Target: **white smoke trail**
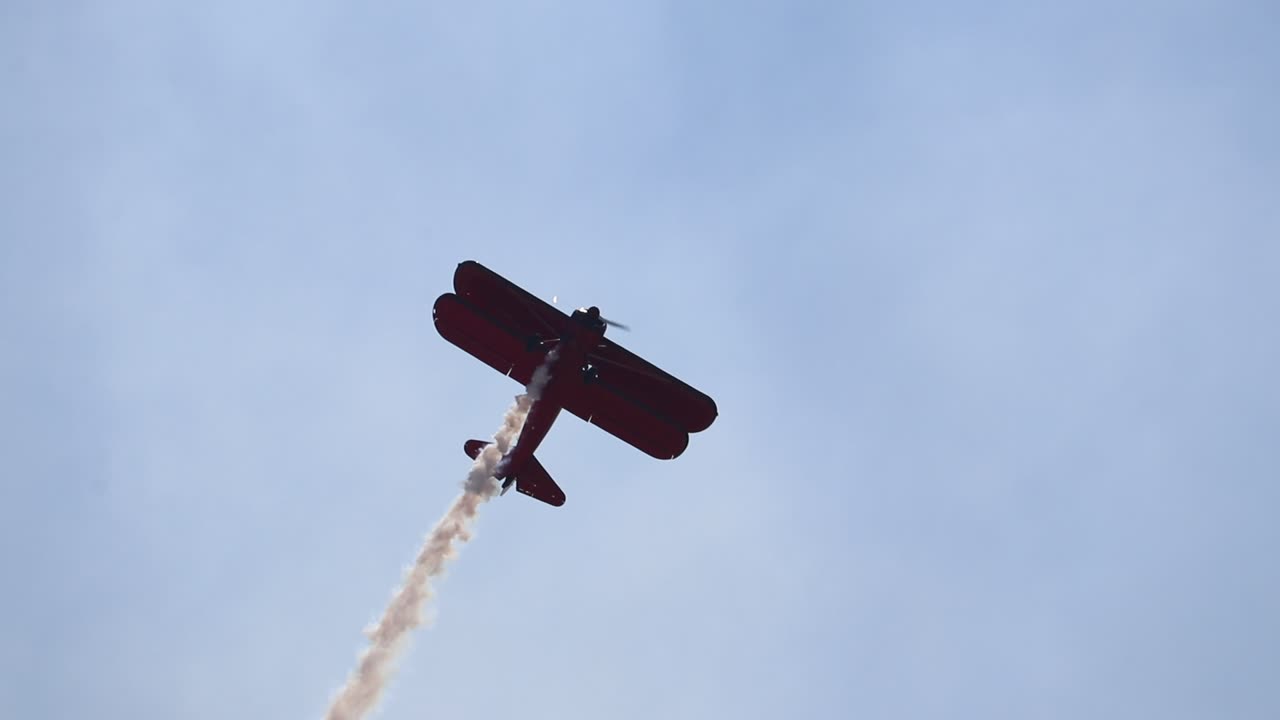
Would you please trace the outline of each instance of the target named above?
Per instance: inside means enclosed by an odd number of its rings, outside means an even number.
[[[325,720],[359,720],[376,707],[394,668],[394,663],[409,633],[422,623],[422,607],[432,594],[428,580],[441,574],[447,561],[455,555],[454,541],[466,542],[471,538],[470,526],[481,504],[491,499],[498,489],[493,474],[496,465],[517,440],[530,407],[539,397],[549,377],[548,367],[557,354],[554,349],[534,374],[525,394],[518,396],[505,415],[503,424],[493,436],[493,440],[476,458],[465,482],[463,492],[427,537],[401,587],[393,596],[381,619],[366,631],[370,643],[344,686],[331,703]]]

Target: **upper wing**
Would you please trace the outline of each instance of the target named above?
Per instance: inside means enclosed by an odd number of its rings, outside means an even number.
[[[713,399],[606,338],[594,352],[591,360],[600,382],[613,388],[615,392],[643,405],[689,433],[699,432],[709,427],[719,414]]]
[[[495,322],[522,334],[525,338],[536,335],[546,338],[560,337],[570,321],[569,316],[494,272],[474,261],[466,261],[459,264],[454,275],[455,293],[476,309],[489,316]]]
[[[436,328],[443,337],[502,373],[528,386],[534,371],[546,357],[547,349],[528,343],[535,336],[546,338],[560,337],[569,320],[568,316],[475,261],[459,263],[454,276],[455,293],[446,293],[437,299],[433,311]]]

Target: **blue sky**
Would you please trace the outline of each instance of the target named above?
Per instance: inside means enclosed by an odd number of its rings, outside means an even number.
[[[1280,176],[1279,12],[1267,2],[898,4],[792,3],[428,5],[409,3],[34,3],[0,6],[0,332],[0,518],[6,638],[0,645],[0,716],[33,718],[320,717],[425,533],[454,498],[469,466],[461,441],[491,434],[518,387],[449,345],[431,328],[430,307],[460,260],[476,258],[537,294],[572,306],[594,304],[635,329],[619,341],[715,397],[722,416],[678,461],[658,462],[567,416],[538,455],[570,498],[559,510],[511,494],[482,509],[476,535],[439,586],[435,626],[416,635],[379,717],[1272,718],[1280,714],[1280,567],[1279,338]]]

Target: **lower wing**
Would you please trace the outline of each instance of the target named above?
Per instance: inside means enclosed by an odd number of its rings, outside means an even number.
[[[533,372],[546,356],[546,351],[539,347],[529,348],[526,341],[516,331],[497,322],[485,313],[452,293],[445,293],[437,299],[433,308],[433,317],[436,328],[443,337],[504,375],[509,376],[526,385],[530,382]]]
[[[672,459],[682,454],[688,445],[689,435],[683,428],[648,407],[600,381],[588,381],[573,385],[566,393],[563,403],[565,409],[653,457],[660,459]]]

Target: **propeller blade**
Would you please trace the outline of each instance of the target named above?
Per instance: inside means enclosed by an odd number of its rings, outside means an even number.
[[[601,317],[601,320],[610,326],[619,328],[624,331],[630,331],[630,327],[624,324],[620,323]]]

